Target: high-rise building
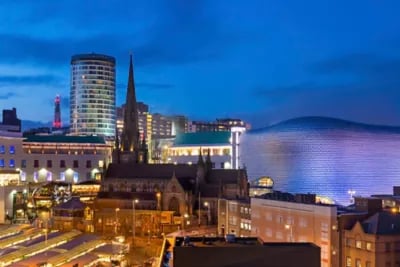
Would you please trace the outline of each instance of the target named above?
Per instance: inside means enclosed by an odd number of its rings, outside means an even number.
[[[93,54],[82,54],[73,56],[71,60],[71,80],[70,103],[70,121],[71,133],[75,135],[100,135],[113,137],[115,134],[115,57],[91,53]]]

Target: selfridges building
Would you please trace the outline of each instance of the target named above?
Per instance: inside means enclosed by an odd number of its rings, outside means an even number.
[[[342,205],[349,205],[352,201],[352,196],[369,196],[373,194],[391,194],[393,185],[400,185],[400,127],[379,126],[362,124],[336,119],[316,117],[306,117],[290,120],[262,129],[249,131],[244,134],[241,141],[241,166],[246,166],[248,175],[250,180],[266,175],[272,177],[274,181],[274,190],[284,191],[294,193],[315,193],[320,196],[328,198]]]

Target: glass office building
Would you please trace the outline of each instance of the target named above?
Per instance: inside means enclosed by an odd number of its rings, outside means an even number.
[[[294,193],[315,193],[329,198],[341,204],[347,205],[352,203],[352,196],[369,196],[373,194],[391,194],[393,185],[400,185],[400,127],[379,126],[356,123],[337,119],[313,117],[307,117],[287,121],[264,129],[247,131],[242,137],[241,148],[241,163],[246,166],[249,179],[254,179],[264,176],[270,176],[274,182],[273,189]]]
[[[70,102],[70,130],[73,135],[97,135],[113,137],[115,134],[115,96],[116,92],[115,87],[115,57],[91,53],[93,54],[87,54],[73,55],[71,61],[71,79]]]

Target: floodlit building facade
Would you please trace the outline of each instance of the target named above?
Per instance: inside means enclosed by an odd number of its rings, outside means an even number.
[[[321,267],[326,267],[339,266],[339,261],[338,252],[340,248],[337,220],[337,207],[332,205],[325,205],[315,204],[315,195],[298,195],[298,199],[291,199],[290,194],[281,193],[283,194],[274,198],[276,199],[251,198],[251,231],[252,235],[260,237],[264,242],[312,242],[321,248]]]

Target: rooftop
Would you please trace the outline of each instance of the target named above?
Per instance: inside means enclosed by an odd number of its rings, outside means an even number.
[[[31,135],[26,137],[23,141],[24,142],[41,143],[81,143],[100,144],[105,144],[105,141],[103,137],[97,136],[76,136],[56,135]]]
[[[204,132],[188,133],[178,134],[175,139],[174,146],[183,146],[204,145],[209,145],[226,144],[226,145],[230,144],[230,140],[231,133],[228,131],[219,131],[217,132]]]

